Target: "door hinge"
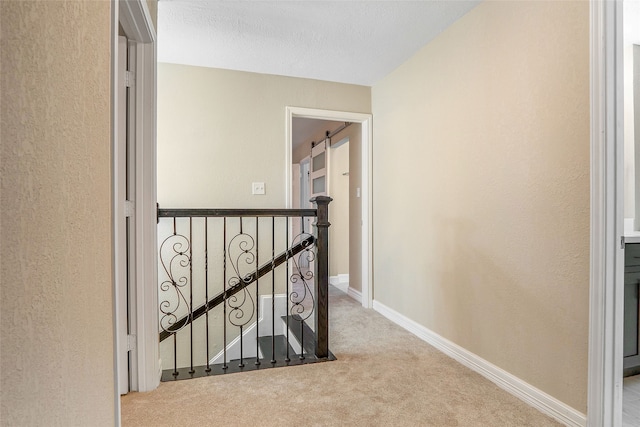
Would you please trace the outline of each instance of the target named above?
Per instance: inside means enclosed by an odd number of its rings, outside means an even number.
[[[127,335],[127,351],[135,350],[136,348],[136,335]]]
[[[621,249],[625,249],[625,237],[623,236],[621,236],[621,240],[620,241],[621,245]]]
[[[126,71],[125,74],[125,86],[128,87],[134,87],[135,83],[135,77],[134,73],[130,71]]]
[[[125,216],[126,217],[130,217],[134,216],[135,212],[135,205],[133,201],[125,200],[124,204]]]

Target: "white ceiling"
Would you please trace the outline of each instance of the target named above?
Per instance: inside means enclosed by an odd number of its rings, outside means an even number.
[[[158,60],[165,62],[307,78],[371,86],[399,66],[451,24],[480,2],[474,1],[447,0],[397,1],[357,1],[353,0],[325,1],[302,0],[282,1],[160,0],[158,4]]]

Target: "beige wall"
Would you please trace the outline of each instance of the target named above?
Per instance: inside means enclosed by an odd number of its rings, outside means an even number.
[[[329,163],[329,196],[333,199],[329,206],[329,220],[331,224],[329,231],[329,275],[349,274],[349,175],[342,175],[349,172],[349,142],[337,147],[332,147],[329,151],[330,162]],[[332,142],[339,142],[339,138],[332,138]]]
[[[370,109],[370,91],[368,87],[225,70],[161,63],[158,69],[158,202],[165,207],[285,207],[285,169],[289,167],[285,160],[285,106],[291,106],[368,113]],[[251,196],[251,183],[255,181],[266,183],[266,196]]]
[[[589,270],[589,2],[483,2],[372,89],[374,124],[374,284],[375,299],[580,411],[586,412]]]
[[[348,260],[349,286],[359,292],[362,290],[362,276],[361,272],[362,266],[361,258],[362,236],[362,198],[357,196],[357,188],[362,189],[362,169],[361,165],[362,161],[362,152],[361,148],[362,144],[362,125],[354,123],[334,136],[331,140],[338,142],[345,137],[349,137],[349,228],[348,233],[349,251]]]
[[[348,134],[349,138],[349,222],[349,287],[361,293],[362,287],[362,197],[357,197],[357,192],[362,190],[362,125],[358,124],[354,124],[336,136],[340,139]]]
[[[114,396],[112,302],[110,127],[110,3],[89,1],[44,2],[2,1],[0,5],[2,49],[1,106],[2,139],[0,160],[1,192],[1,235],[0,241],[1,279],[1,423],[8,426],[47,425],[77,426],[90,425],[114,425]]]

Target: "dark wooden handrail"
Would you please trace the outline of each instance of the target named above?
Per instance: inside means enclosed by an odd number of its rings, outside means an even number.
[[[298,254],[315,242],[315,237],[312,235],[309,236],[290,248],[284,251],[277,256],[260,267],[257,272],[253,272],[249,274],[235,286],[224,291],[212,298],[206,303],[200,306],[194,310],[191,316],[186,315],[174,323],[174,328],[170,327],[166,330],[161,331],[159,335],[161,342],[182,328],[200,317],[210,310],[221,304],[228,298],[234,295],[286,261]],[[198,210],[197,216],[219,216],[217,215],[203,215],[202,210]],[[177,210],[164,210],[159,210],[159,212],[176,212]],[[192,216],[185,213],[182,215],[163,215],[166,216]],[[297,216],[300,216],[300,210],[295,210]],[[214,211],[231,211],[217,209]],[[253,213],[246,216],[257,216]],[[182,211],[190,211],[188,210],[179,210]],[[245,212],[249,210],[241,210]],[[316,210],[309,210],[315,212]],[[270,212],[269,216],[272,216]],[[228,215],[232,216],[238,215]]]
[[[157,211],[158,218],[163,217],[313,217],[317,216],[317,209],[237,209],[233,208],[229,209],[219,209],[175,208],[162,208]]]

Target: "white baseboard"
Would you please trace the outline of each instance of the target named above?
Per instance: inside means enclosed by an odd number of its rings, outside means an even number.
[[[349,287],[347,291],[347,294],[352,298],[361,304],[362,302],[362,296],[361,292],[351,287]]]
[[[452,342],[379,302],[374,300],[373,307],[379,313],[457,361],[488,379],[498,386],[541,412],[570,427],[586,427],[586,415],[582,413],[509,373]]]
[[[329,283],[338,289],[346,293],[348,292],[349,284],[349,274],[339,274],[336,276],[330,276],[329,279]]]

